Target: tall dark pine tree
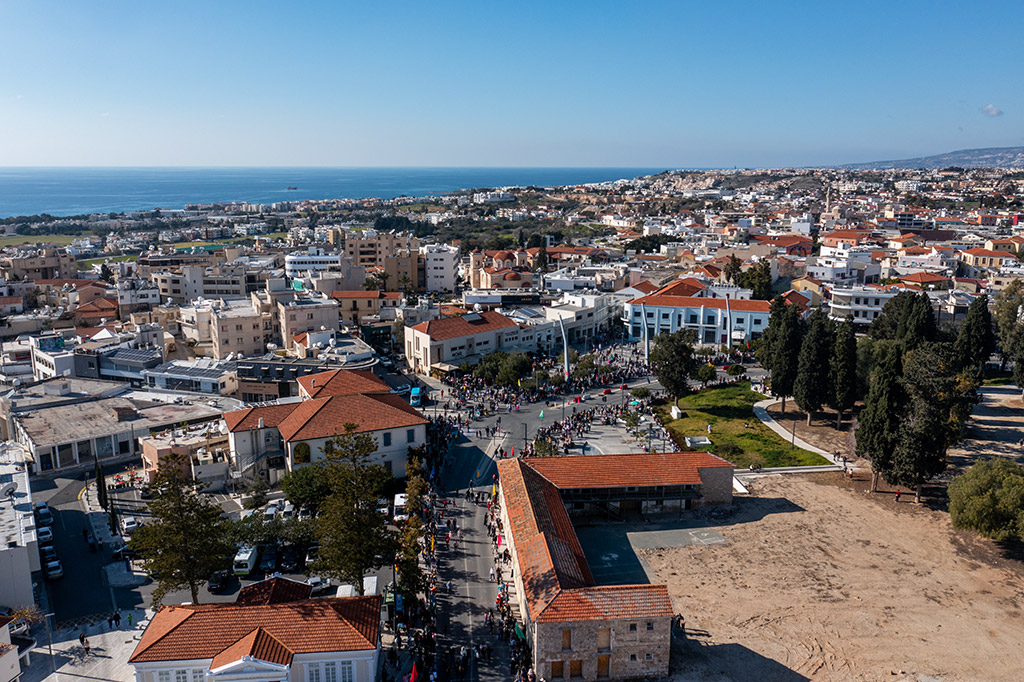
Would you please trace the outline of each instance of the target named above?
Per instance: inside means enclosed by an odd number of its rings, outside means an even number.
[[[903,346],[904,350],[913,350],[923,343],[935,340],[937,335],[937,329],[933,310],[927,293],[922,292],[914,296],[898,323],[896,331],[896,338]]]
[[[771,314],[762,352],[762,363],[771,373],[771,394],[782,399],[782,411],[784,415],[786,397],[792,394],[797,375],[798,359],[803,337],[803,323],[795,306],[787,304],[778,296],[771,304]]]
[[[697,367],[697,361],[693,353],[692,332],[684,329],[673,333],[665,333],[658,335],[649,356],[650,369],[660,383],[675,401],[689,392],[689,379]]]
[[[908,400],[901,381],[902,369],[901,350],[897,344],[889,343],[879,349],[877,362],[871,377],[870,386],[855,434],[857,454],[870,460],[873,472],[871,488],[872,492],[876,490],[879,475],[892,469],[894,456],[904,409]]]
[[[954,351],[959,368],[980,368],[991,355],[995,348],[995,338],[992,319],[989,309],[987,295],[983,294],[975,299],[970,305],[964,322],[954,343]]]
[[[822,309],[818,308],[811,316],[809,326],[802,343],[798,359],[798,365],[793,394],[798,406],[807,413],[807,424],[810,425],[814,413],[821,410],[822,406],[830,400],[832,395],[830,361],[834,343],[833,323]]]
[[[857,384],[857,345],[852,318],[848,316],[837,328],[831,359],[831,379],[832,391],[830,404],[837,412],[837,429],[841,429],[844,412],[852,408],[856,400]]]

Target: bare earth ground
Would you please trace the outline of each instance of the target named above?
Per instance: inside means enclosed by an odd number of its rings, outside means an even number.
[[[733,513],[716,524],[729,543],[639,551],[670,591],[676,609],[686,616],[687,636],[673,651],[673,681],[782,680],[786,681],[953,680],[1024,680],[1024,567],[991,542],[951,529],[947,513],[914,504],[906,494],[898,504],[891,494],[867,494],[868,474],[862,471],[853,482],[836,473],[795,476],[766,476],[751,481],[751,497],[738,499]]]
[[[781,412],[781,401],[767,407],[768,414],[785,429],[787,433],[791,433],[795,421],[797,437],[830,453],[837,452],[851,460],[854,458],[855,442],[853,434],[854,428],[853,415],[849,412],[845,413],[841,431],[836,430],[836,412],[829,408],[817,413],[809,428],[806,423],[806,413],[799,411],[793,400],[787,400],[785,416]],[[857,411],[862,407],[858,404]]]

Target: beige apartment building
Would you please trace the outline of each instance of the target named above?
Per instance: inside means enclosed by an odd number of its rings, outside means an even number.
[[[345,253],[354,265],[364,267],[383,266],[385,257],[394,254],[400,250],[417,251],[419,246],[419,240],[411,235],[392,232],[382,233],[371,230],[362,231],[346,231],[344,245]]]
[[[335,330],[339,328],[339,305],[337,300],[326,298],[319,298],[308,296],[297,296],[290,300],[281,300],[277,301],[281,338],[283,347],[288,348],[292,347],[293,338],[297,333],[319,330],[323,328],[330,330]]]
[[[359,324],[362,318],[378,316],[383,308],[396,308],[401,304],[402,296],[401,292],[385,292],[377,290],[356,290],[352,291],[331,291],[331,298],[338,302],[340,319],[355,324]]]
[[[232,353],[242,356],[265,354],[267,345],[273,340],[274,321],[271,313],[257,311],[250,306],[243,307],[224,308],[212,311],[211,328],[211,338],[214,358],[221,359]]]
[[[411,251],[403,249],[391,255],[386,256],[383,260],[383,266],[386,279],[386,288],[391,291],[407,291],[423,292],[426,287],[426,273],[424,265],[424,260],[419,251]]]
[[[6,280],[71,279],[76,278],[77,268],[74,256],[62,250],[47,248],[45,249],[19,251],[16,255],[0,257],[0,273]]]

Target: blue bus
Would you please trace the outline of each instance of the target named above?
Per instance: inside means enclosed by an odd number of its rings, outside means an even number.
[[[410,405],[416,407],[421,406],[421,387],[412,387],[410,394]]]

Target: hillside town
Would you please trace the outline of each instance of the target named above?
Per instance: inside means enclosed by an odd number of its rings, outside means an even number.
[[[4,218],[0,243],[0,517],[6,541],[0,548],[0,682],[43,680],[60,666],[84,665],[98,641],[112,652],[101,677],[119,682],[481,680],[699,679],[725,632],[740,642],[742,613],[718,621],[701,591],[676,576],[691,549],[738,551],[744,522],[774,523],[788,512],[780,490],[812,507],[821,485],[792,483],[812,474],[841,492],[876,493],[880,482],[897,511],[998,449],[970,428],[970,411],[992,404],[991,386],[1012,386],[1024,345],[1019,303],[1005,323],[999,306],[1024,297],[1024,171],[951,168],[936,170],[787,169],[683,171],[581,186],[478,188],[441,196],[197,205],[125,213]],[[905,343],[913,305],[928,319],[896,370],[908,386],[928,369],[924,354],[944,340],[967,360],[955,363],[964,397],[937,420],[957,430],[937,451],[942,467],[907,474],[887,465],[866,439],[890,344]],[[747,643],[748,679],[836,679],[845,664],[869,678],[903,665],[926,674],[927,661],[858,663],[855,651],[778,656],[801,677],[762,676]],[[831,393],[815,397],[800,344],[790,352],[796,384],[785,387],[784,325],[829,339],[814,363]],[[173,535],[168,508],[174,494],[199,508],[184,535]],[[176,560],[159,545],[194,534],[205,542]],[[1021,431],[1020,389],[1011,389],[998,409]],[[842,334],[847,334],[851,389],[839,399]],[[778,631],[754,658],[787,648],[791,633]],[[694,364],[680,379],[671,370],[683,355]],[[57,659],[45,638],[65,634]],[[921,396],[905,390],[908,415]]]

